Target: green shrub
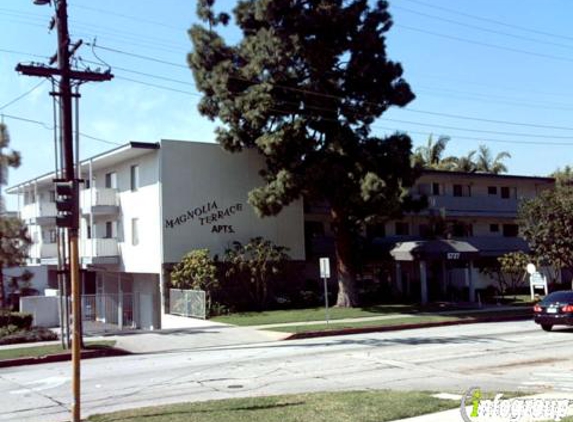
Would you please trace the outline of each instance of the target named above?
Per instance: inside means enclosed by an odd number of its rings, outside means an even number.
[[[13,325],[6,325],[8,326],[0,327],[0,340],[5,337],[13,334],[19,331],[21,331],[17,326]]]
[[[18,330],[3,337],[0,333],[0,345],[14,344],[35,342],[42,341],[46,341],[57,340],[58,338],[57,334],[48,329],[40,327],[37,327],[30,330]]]
[[[13,325],[23,330],[28,330],[32,327],[33,317],[31,314],[16,312],[10,312],[2,311],[0,314],[0,327],[6,327],[10,325]]]

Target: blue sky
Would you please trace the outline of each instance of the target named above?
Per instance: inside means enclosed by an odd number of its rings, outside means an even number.
[[[573,28],[570,24],[573,4],[570,0],[395,0],[390,3],[395,25],[388,35],[389,58],[403,64],[405,75],[417,97],[406,109],[394,109],[383,115],[374,125],[374,134],[384,135],[396,129],[408,132],[416,145],[425,143],[429,134],[452,136],[447,152],[458,156],[486,143],[494,152],[509,151],[513,156],[507,163],[512,174],[544,175],[573,162],[573,81]],[[73,38],[96,43],[100,48],[82,47],[77,54],[88,67],[101,60],[110,65],[116,77],[112,82],[86,84],[81,89],[80,120],[81,132],[101,140],[82,138],[80,151],[83,158],[132,140],[156,142],[161,138],[212,141],[214,125],[198,114],[196,108],[198,98],[191,73],[186,67],[186,55],[192,48],[186,32],[195,20],[195,1],[173,0],[98,0],[69,0],[70,30]],[[12,138],[11,147],[22,152],[23,164],[19,169],[10,171],[9,184],[15,184],[53,169],[53,132],[42,125],[15,119],[28,119],[52,125],[52,107],[49,82],[44,83],[14,104],[2,107],[39,84],[42,80],[18,75],[13,68],[20,62],[46,62],[41,56],[50,56],[56,51],[56,34],[48,32],[47,26],[53,10],[46,6],[34,6],[31,0],[6,1],[0,2],[0,24],[3,35],[0,39],[0,112],[4,113]],[[166,64],[135,58],[123,53],[148,56],[171,64]],[[230,0],[218,0],[218,8],[229,10],[235,2]],[[227,36],[236,40],[239,34],[229,29]],[[102,47],[124,52],[112,52]]]

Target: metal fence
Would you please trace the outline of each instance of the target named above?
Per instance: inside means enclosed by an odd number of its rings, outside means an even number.
[[[206,295],[205,291],[197,290],[192,290],[170,289],[170,314],[203,319],[206,319]]]
[[[140,307],[138,294],[102,294],[98,295],[82,295],[82,320],[85,331],[102,331],[130,329],[138,328],[138,324]]]

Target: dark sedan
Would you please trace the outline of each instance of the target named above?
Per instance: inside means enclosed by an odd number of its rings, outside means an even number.
[[[557,291],[548,295],[540,302],[534,306],[534,321],[538,324],[540,324],[542,329],[546,331],[550,331],[554,325],[564,325],[573,326],[573,291]]]

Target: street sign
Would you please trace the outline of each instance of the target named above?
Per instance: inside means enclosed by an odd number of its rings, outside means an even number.
[[[320,277],[323,278],[330,278],[330,263],[329,258],[325,257],[319,259],[320,273]]]
[[[330,278],[330,262],[328,257],[319,258],[320,276],[323,280],[324,288],[325,310],[326,324],[329,325],[329,315],[328,292],[328,286],[327,279]]]
[[[548,293],[547,278],[542,274],[538,272],[534,272],[530,274],[530,287],[531,299],[533,300],[535,296],[534,291],[536,288],[539,289],[543,289],[546,296]]]

